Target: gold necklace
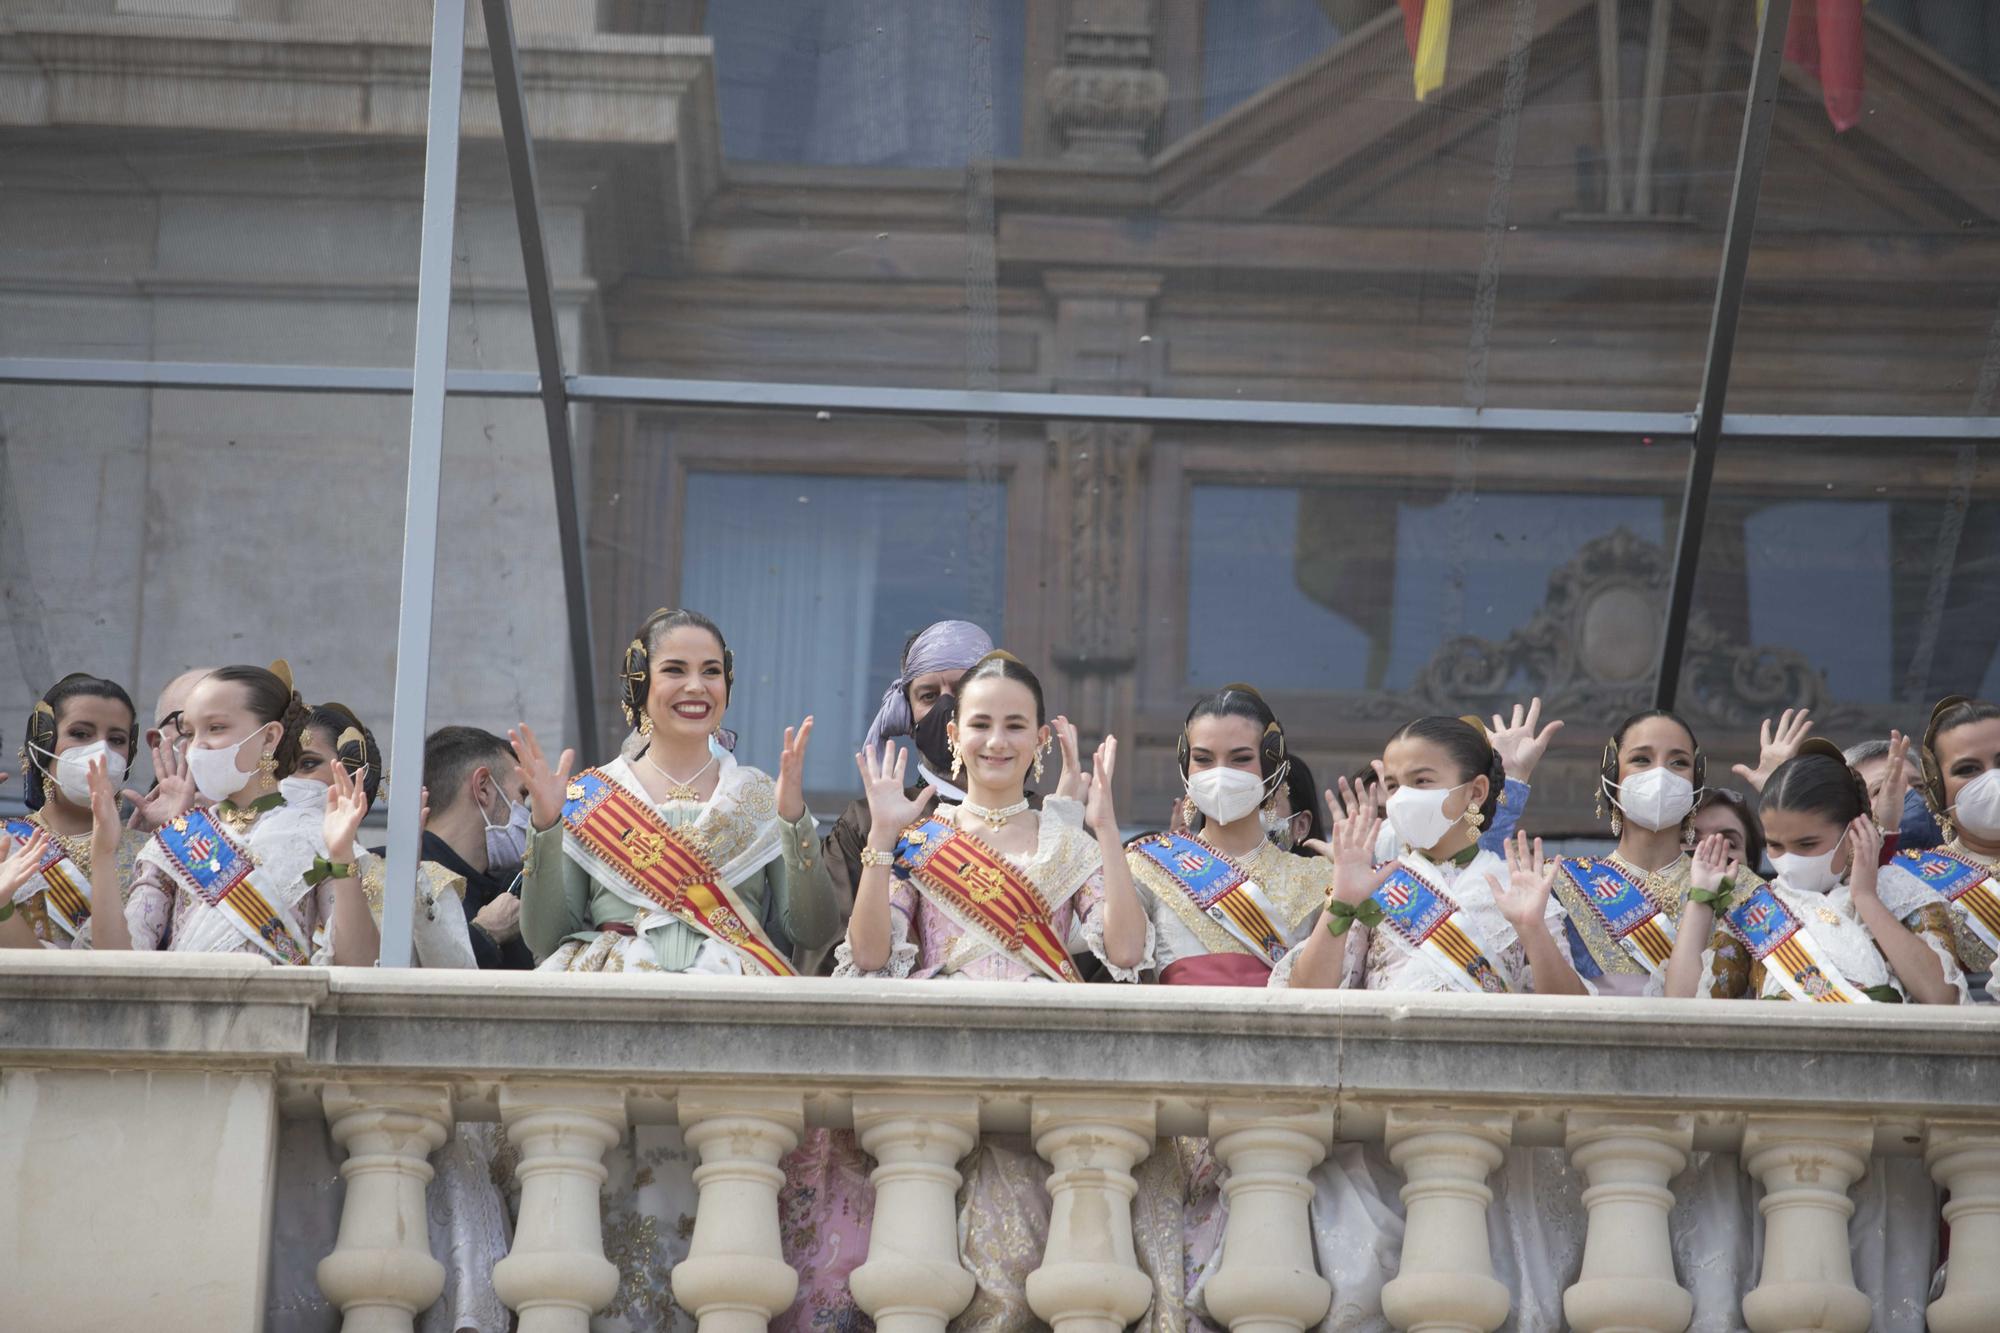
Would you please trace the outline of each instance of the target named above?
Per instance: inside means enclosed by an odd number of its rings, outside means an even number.
[[[66,835],[53,828],[44,817],[42,811],[30,812],[29,821],[45,832],[87,876],[91,871],[90,835]]]
[[[1009,819],[1029,810],[1030,803],[1025,797],[1017,802],[1001,808],[990,808],[979,806],[968,799],[960,804],[961,810],[987,823],[992,829],[997,830],[1003,827]]]
[[[701,778],[718,760],[712,753],[707,762],[693,774],[684,780],[673,775],[652,759],[649,751],[642,751],[639,758],[669,783],[669,787],[664,800],[698,802],[702,799],[692,784]]]
[[[1677,897],[1677,872],[1688,859],[1687,853],[1682,852],[1667,866],[1657,871],[1649,870],[1632,863],[1615,850],[1606,858],[1629,874],[1639,878],[1646,892],[1656,905],[1671,909]]]

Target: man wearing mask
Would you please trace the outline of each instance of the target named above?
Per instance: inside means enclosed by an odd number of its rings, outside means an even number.
[[[520,898],[514,891],[524,860],[529,819],[525,784],[507,740],[476,727],[445,726],[426,738],[423,779],[432,808],[421,845],[421,860],[434,862],[466,879],[465,907],[474,954],[480,968],[532,969],[535,961],[519,930]]]
[[[1941,846],[1946,839],[1922,796],[1923,776],[1913,747],[1906,760],[1909,782],[1904,797],[1894,850],[1927,851]],[[1879,797],[1888,774],[1890,745],[1887,740],[1875,739],[1849,747],[1843,754],[1847,762],[1865,782],[1871,803]]]

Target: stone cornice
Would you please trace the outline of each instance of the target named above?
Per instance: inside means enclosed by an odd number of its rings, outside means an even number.
[[[580,977],[458,972],[274,969],[243,958],[0,953],[0,1066],[148,1068],[268,1068],[293,1090],[353,1077],[420,1077],[451,1082],[471,1108],[488,1104],[499,1083],[524,1079],[613,1083],[660,1107],[691,1086],[804,1085],[816,1120],[841,1124],[852,1092],[902,1088],[980,1092],[995,1128],[1014,1125],[1033,1096],[1074,1093],[1153,1096],[1175,1132],[1198,1128],[1215,1095],[1336,1102],[1347,1136],[1373,1137],[1387,1102],[1497,1108],[1516,1115],[1524,1141],[1552,1141],[1564,1112],[1582,1106],[1700,1113],[1705,1142],[1727,1142],[1747,1112],[1868,1112],[1891,1150],[1916,1119],[1988,1117],[2000,1073],[2000,1009],[1881,1006],[1838,1010],[1774,1004],[1098,987],[1082,993],[1052,986],[648,977]]]

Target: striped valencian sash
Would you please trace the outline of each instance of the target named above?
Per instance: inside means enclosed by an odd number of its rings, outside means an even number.
[[[1576,889],[1574,897],[1583,904],[1614,942],[1650,975],[1658,976],[1663,972],[1675,940],[1675,928],[1664,910],[1631,876],[1610,860],[1581,857],[1560,861],[1561,872]]]
[[[257,864],[249,850],[237,843],[206,810],[192,810],[162,826],[152,837],[173,880],[204,905],[218,912],[247,940],[278,962],[303,966],[310,961],[310,947],[292,916],[254,881]]]
[[[47,851],[39,864],[37,876],[26,881],[14,894],[13,902],[24,905],[40,893],[47,916],[73,939],[90,917],[90,879],[67,853],[59,841],[51,834]],[[43,830],[29,821],[9,818],[3,826],[17,847]]]
[[[1192,838],[1170,833],[1161,833],[1138,839],[1128,848],[1142,858],[1138,867],[1158,896],[1185,920],[1191,913],[1214,923],[1263,961],[1275,968],[1290,948],[1280,915],[1248,872],[1226,855]],[[1162,879],[1170,886],[1163,893],[1156,885]]]
[[[1370,896],[1383,911],[1383,925],[1394,939],[1437,964],[1460,990],[1507,993],[1508,985],[1466,929],[1457,903],[1406,865],[1399,863],[1386,881]]]
[[[668,824],[652,806],[594,767],[571,779],[561,817],[569,836],[628,891],[624,897],[676,918],[733,950],[751,969],[774,976],[794,976],[798,973],[763,931],[759,918],[722,882],[710,857],[696,842]]]
[[[2000,881],[1989,867],[1947,850],[1898,852],[1892,863],[1911,873],[1949,902],[1963,908],[1966,926],[1989,948],[2000,954]]]
[[[1000,855],[973,836],[934,816],[906,829],[896,848],[896,872],[905,876],[950,917],[992,947],[1054,980],[1080,983],[1082,979],[1051,922],[1052,910],[1038,888]]]
[[[1745,943],[1752,955],[1794,1000],[1826,1003],[1869,1003],[1871,998],[1844,977],[1815,942],[1801,919],[1766,884],[1761,884],[1727,911],[1724,918],[1727,927]]]

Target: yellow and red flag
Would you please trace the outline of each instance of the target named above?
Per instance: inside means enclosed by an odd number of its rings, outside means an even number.
[[[1864,0],[1794,0],[1784,46],[1784,57],[1808,71],[1821,84],[1823,103],[1836,132],[1844,132],[1857,124],[1861,116],[1864,90]],[[1758,11],[1761,24],[1766,0],[1758,0]]]
[[[1417,100],[1422,101],[1443,84],[1447,62],[1452,14],[1452,0],[1398,0],[1403,13],[1407,42],[1414,61],[1414,89]]]

